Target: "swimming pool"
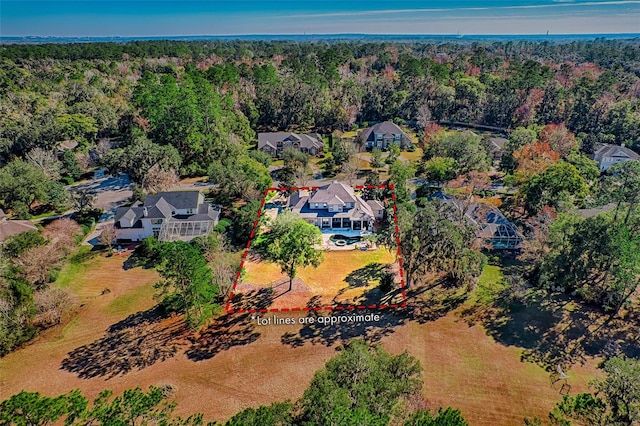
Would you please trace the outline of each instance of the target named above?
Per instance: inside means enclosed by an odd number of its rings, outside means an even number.
[[[329,237],[330,241],[334,242],[334,243],[338,241],[345,241],[347,245],[348,244],[353,244],[357,242],[359,242],[363,239],[359,236],[356,236],[350,237],[339,234],[334,234]]]

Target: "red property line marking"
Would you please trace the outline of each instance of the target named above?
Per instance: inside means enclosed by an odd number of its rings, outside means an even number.
[[[397,259],[399,267],[400,281],[400,285],[402,300],[400,303],[391,304],[353,305],[344,305],[313,307],[299,307],[283,308],[257,309],[253,308],[245,309],[231,309],[232,299],[236,293],[236,289],[252,242],[256,234],[258,225],[266,203],[266,198],[269,193],[273,191],[281,192],[299,190],[317,190],[317,186],[308,187],[274,188],[269,188],[264,191],[264,195],[257,213],[250,236],[243,253],[242,258],[226,303],[225,310],[227,314],[257,313],[278,312],[305,312],[326,310],[324,311],[360,310],[365,309],[378,310],[403,308],[407,306],[406,297],[405,280],[402,265],[403,265],[400,244],[400,235],[398,223],[395,189],[395,185],[357,185],[354,189],[390,189],[395,227],[395,237],[397,245]]]

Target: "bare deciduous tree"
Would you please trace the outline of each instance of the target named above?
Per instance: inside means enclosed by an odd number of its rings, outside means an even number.
[[[175,186],[179,181],[178,176],[174,169],[166,170],[163,169],[157,164],[150,168],[144,177],[142,184],[146,192],[153,193],[168,190]]]
[[[50,241],[49,245],[54,246],[58,251],[59,249],[64,257],[76,244],[76,237],[83,234],[83,230],[74,220],[67,218],[63,218],[54,221],[45,228],[42,235]]]
[[[28,281],[32,283],[37,287],[42,287],[48,283],[52,269],[57,266],[63,257],[63,252],[52,244],[33,247],[24,251],[14,262],[23,277]]]
[[[62,165],[53,151],[47,150],[37,147],[26,153],[26,158],[30,164],[41,169],[46,176],[50,179],[56,180],[60,178],[60,172]]]
[[[342,164],[341,170],[344,175],[345,179],[349,182],[350,185],[353,185],[353,183],[357,177],[359,169],[358,160],[354,155],[348,161]]]
[[[117,237],[116,229],[114,224],[110,223],[103,226],[102,231],[99,237],[99,242],[107,247],[109,252],[111,252],[113,243],[114,243]]]
[[[423,129],[427,127],[431,121],[432,117],[431,111],[430,110],[427,105],[422,105],[418,108],[417,113],[417,122],[419,126]]]
[[[59,324],[65,314],[71,311],[76,302],[75,298],[65,289],[57,288],[49,288],[39,291],[34,294],[34,302],[36,309],[36,314],[33,321],[35,325],[44,328]]]

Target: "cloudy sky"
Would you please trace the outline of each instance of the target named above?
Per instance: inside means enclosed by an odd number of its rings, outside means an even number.
[[[497,0],[489,1],[467,0],[434,1],[402,0],[337,1],[329,0],[249,0],[160,1],[156,0],[92,0],[70,1],[0,0],[0,36],[152,36],[269,34],[320,34],[343,33],[394,34],[545,34],[577,34],[640,33],[640,0]]]

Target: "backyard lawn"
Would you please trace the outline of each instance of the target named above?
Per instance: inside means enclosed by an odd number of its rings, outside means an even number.
[[[287,308],[302,307],[313,301],[316,305],[323,306],[361,304],[365,298],[368,304],[387,303],[400,303],[399,295],[392,293],[386,294],[377,288],[385,271],[396,271],[395,256],[384,248],[370,251],[353,250],[347,251],[324,251],[324,260],[318,268],[308,267],[299,269],[290,289],[289,280],[276,264],[254,258],[246,262],[243,280],[236,288],[235,294],[248,294],[247,303],[243,308],[255,308],[255,294],[265,289],[269,289],[272,297],[269,308]]]

